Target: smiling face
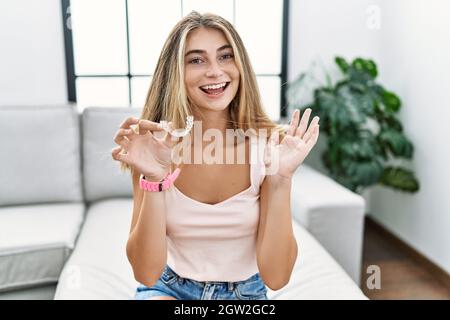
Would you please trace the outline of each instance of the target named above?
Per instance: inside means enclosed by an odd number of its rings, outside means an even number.
[[[221,31],[211,28],[205,28],[201,27],[194,30],[189,34],[186,41],[185,62],[185,83],[188,95],[191,101],[199,108],[214,111],[222,111],[226,109],[237,93],[239,86],[239,71],[235,63],[233,50],[225,36]]]

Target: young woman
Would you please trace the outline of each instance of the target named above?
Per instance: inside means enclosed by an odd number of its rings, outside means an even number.
[[[133,213],[127,249],[127,255],[137,281],[141,283],[136,292],[136,299],[267,299],[267,287],[277,291],[288,283],[297,255],[297,245],[293,234],[290,205],[291,177],[316,143],[319,133],[318,116],[309,123],[311,110],[307,109],[300,120],[299,110],[294,111],[289,127],[279,125],[270,120],[263,110],[255,76],[242,40],[229,22],[216,15],[191,12],[174,27],[163,47],[146,100],[141,118],[130,117],[123,122],[114,138],[118,146],[112,150],[112,158],[132,172],[134,199]],[[214,159],[232,151],[233,158],[223,162],[195,158],[208,143],[212,132],[215,137]],[[217,144],[231,129],[246,133],[238,143]],[[190,126],[185,120],[192,115],[196,125],[186,136],[179,138],[172,129]],[[252,142],[254,137],[264,138],[263,161],[253,161],[254,150],[261,145]],[[181,167],[172,161],[174,149],[183,145],[183,162]],[[240,148],[245,150],[244,163],[235,163],[234,152]],[[274,163],[278,164],[270,175],[267,169]],[[169,121],[170,128],[162,126],[160,121]],[[145,187],[149,182],[155,186],[149,191]]]

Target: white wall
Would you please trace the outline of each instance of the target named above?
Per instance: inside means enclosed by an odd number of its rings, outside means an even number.
[[[400,117],[408,137],[413,141],[415,148],[414,160],[409,167],[415,171],[421,183],[421,192],[412,195],[394,191],[387,188],[377,187],[370,191],[369,215],[445,270],[450,273],[450,198],[448,194],[450,187],[450,149],[447,142],[450,135],[450,126],[446,123],[450,117],[447,94],[450,88],[450,23],[450,2],[443,0],[387,0],[373,1],[351,0],[291,0],[291,17],[289,59],[289,80],[293,79],[302,71],[306,70],[311,60],[317,56],[321,58],[327,67],[332,67],[332,58],[336,55],[342,55],[350,60],[357,56],[373,58],[378,65],[380,82],[388,89],[397,93],[404,102]],[[366,11],[370,5],[378,5],[381,15],[380,29],[371,29],[366,26],[370,15]],[[323,139],[306,163],[323,171],[319,154],[323,144]]]
[[[386,188],[376,187],[371,194],[371,216],[413,247],[450,273],[450,149],[449,145],[450,129],[448,122],[450,115],[449,95],[450,89],[450,2],[443,0],[418,0],[412,1],[402,0],[390,1],[386,0],[382,2],[383,22],[381,42],[384,54],[381,66],[383,83],[402,97],[403,106],[401,117],[406,133],[415,145],[414,161],[412,166],[421,183],[421,189],[419,193],[412,195],[396,192]]]
[[[317,57],[321,58],[325,65],[329,66],[334,64],[333,59],[336,55],[341,55],[350,59],[358,56],[379,58],[379,30],[367,28],[368,15],[365,10],[375,1],[363,0],[290,0],[289,58],[289,79],[291,80],[297,76],[299,72],[307,68],[313,59]]]
[[[292,81],[301,73],[311,67],[311,63],[315,60],[319,63],[314,72],[319,81],[325,81],[323,68],[329,71],[332,79],[336,79],[341,75],[334,62],[335,56],[342,56],[349,61],[357,57],[372,58],[376,61],[380,61],[380,30],[368,27],[368,16],[367,9],[375,2],[367,0],[290,0],[290,16],[288,62],[288,80]],[[320,156],[325,146],[325,139],[321,136],[314,151],[305,162],[326,174],[326,169],[322,166]],[[309,102],[310,98],[306,98],[305,102]]]
[[[59,0],[1,0],[0,6],[0,105],[18,105],[55,104],[66,103],[67,97],[63,33],[62,29],[61,6]]]

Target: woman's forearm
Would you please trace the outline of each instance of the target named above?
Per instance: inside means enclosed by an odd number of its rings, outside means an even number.
[[[153,285],[157,281],[165,267],[167,259],[166,226],[166,206],[163,192],[149,192],[145,191],[143,197],[139,216],[135,226],[130,234],[127,244],[127,255],[132,267],[136,280],[148,286]]]
[[[293,232],[290,201],[291,183],[291,179],[280,178],[276,176],[267,176],[267,207],[266,218],[262,241],[258,253],[258,260],[261,274],[264,274],[267,281],[273,290],[277,290],[286,285],[289,280],[293,267],[297,257],[297,245]]]

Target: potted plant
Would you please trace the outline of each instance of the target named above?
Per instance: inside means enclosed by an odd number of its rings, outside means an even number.
[[[320,117],[321,127],[321,133],[325,133],[326,139],[326,148],[321,157],[324,165],[333,179],[353,191],[360,193],[367,187],[377,184],[408,192],[415,192],[419,190],[419,183],[413,172],[405,167],[405,161],[412,160],[414,148],[410,140],[405,136],[402,125],[397,116],[401,106],[401,101],[397,95],[387,90],[375,81],[378,73],[376,64],[371,60],[356,57],[350,65],[343,57],[336,57],[335,61],[342,74],[342,78],[333,85],[330,75],[326,74],[327,83],[311,89],[311,83],[307,80],[315,78],[311,74],[303,73],[288,86],[287,97],[289,108],[312,109],[312,116],[316,115]],[[301,96],[304,96],[305,88],[312,91],[312,101],[305,104],[301,102]]]

